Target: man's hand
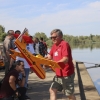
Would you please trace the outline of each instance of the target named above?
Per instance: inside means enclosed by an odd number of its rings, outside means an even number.
[[[45,58],[45,59],[52,60],[52,59],[51,55],[48,54]]]
[[[23,69],[22,68],[21,72],[24,77],[25,75],[25,70]]]
[[[15,93],[17,97],[20,97],[22,95],[18,92]]]

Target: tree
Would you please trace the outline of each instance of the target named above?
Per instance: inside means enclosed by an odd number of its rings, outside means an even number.
[[[4,33],[5,32],[5,28],[1,25],[0,26],[0,34]]]
[[[52,44],[53,44],[52,41],[53,40],[47,40],[46,42],[47,46],[51,48]]]
[[[45,33],[41,32],[42,33],[36,32],[38,33],[34,33],[36,34],[32,37],[36,37],[40,39],[40,37],[42,37],[46,43],[47,39],[48,41],[47,35],[46,37]]]
[[[6,35],[5,30],[5,29],[1,24],[0,27],[0,41],[3,41]]]

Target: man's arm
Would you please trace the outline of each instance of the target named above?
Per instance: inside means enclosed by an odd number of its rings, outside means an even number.
[[[21,73],[22,73],[22,80],[18,82],[18,83],[20,87],[24,87],[25,81],[25,77],[26,79],[24,68]]]
[[[10,49],[12,49],[12,43],[10,39],[9,42],[7,44],[6,49],[6,53],[8,58],[10,62],[9,69],[10,69],[14,61],[10,56],[10,53],[11,55]]]
[[[26,76],[24,74],[22,77],[22,80],[18,82],[18,84],[20,87],[24,87],[25,81]]]
[[[15,82],[16,80],[15,76],[10,76],[9,81],[10,87],[15,91],[16,90],[16,86]]]
[[[10,76],[9,81],[10,86],[14,91],[17,97],[18,95],[19,97],[19,92],[17,90],[15,80],[16,82],[16,80],[15,76]]]
[[[66,64],[67,62],[68,64],[68,57],[63,57],[62,59],[57,62],[62,62]]]

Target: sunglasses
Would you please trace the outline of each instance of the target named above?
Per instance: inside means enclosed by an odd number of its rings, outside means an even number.
[[[50,39],[55,39],[59,36],[52,36],[54,37],[50,37]]]

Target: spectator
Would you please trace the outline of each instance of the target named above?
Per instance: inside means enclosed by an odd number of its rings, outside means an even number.
[[[45,52],[43,51],[45,51],[45,47],[43,43],[39,41],[39,39],[35,37],[34,40],[34,48],[36,55],[39,54],[43,56],[44,57],[45,56]]]
[[[43,43],[45,47],[45,52],[44,50],[46,56],[48,52],[47,51],[47,46],[46,41],[45,43],[42,37],[40,38],[40,42],[42,42]]]
[[[13,49],[16,49],[17,48],[15,44],[14,43],[16,39],[21,33],[18,29],[17,31],[16,29],[15,34],[13,34],[14,37],[12,41]],[[12,64],[14,61],[11,57],[10,63],[11,61],[10,67],[9,65],[9,70],[11,68]],[[16,38],[16,36],[17,36],[17,37]]]
[[[10,67],[12,63],[11,59],[9,53],[10,55],[10,49],[14,49],[14,44],[13,46],[14,42],[13,44],[14,35],[13,37],[14,31],[13,30],[10,30],[7,32],[7,36],[6,36],[4,41],[3,44],[4,57],[5,69],[5,76],[7,74]]]
[[[33,37],[31,36],[29,37],[33,40],[31,42],[27,44],[27,51],[29,49],[30,52],[34,55],[35,54],[34,45]]]
[[[54,29],[51,33],[51,38],[54,44],[53,45],[50,51],[50,52],[47,57],[49,58],[47,59],[52,59],[62,65],[61,66],[62,69],[56,68],[56,75],[53,80],[53,81],[49,90],[50,94],[50,100],[57,100],[56,93],[57,95],[57,91],[62,91],[63,88],[64,93],[69,99],[70,100],[76,100],[76,99],[73,93],[74,93],[74,77],[75,75],[74,70],[74,66],[72,60],[71,48],[70,47],[68,43],[69,42],[64,41],[63,38],[63,34],[61,30],[59,29]]]
[[[15,33],[16,34],[21,34],[21,31],[20,30],[16,30]]]
[[[27,90],[28,86],[27,88],[28,84],[28,80],[30,68],[30,66],[26,60],[27,59],[23,58],[17,56],[16,58],[16,62],[18,60],[22,60],[24,63],[25,64],[24,67],[26,77],[24,86]],[[26,48],[30,53],[34,54],[34,50],[33,45],[29,44],[27,44]],[[31,100],[30,99],[27,95],[26,96],[25,94],[25,99]],[[22,78],[22,75],[20,73],[20,78]],[[19,51],[17,47],[16,50],[17,51]]]
[[[25,97],[25,93],[26,89],[24,88],[23,88],[25,81],[25,79],[26,75],[25,77],[24,65],[23,61],[20,61],[20,60],[14,63],[16,64],[12,67],[15,69],[13,69],[8,73],[7,74],[4,79],[3,82],[3,83],[0,90],[0,98],[3,98],[1,99],[0,100],[16,100],[12,97],[16,96],[20,99],[18,100],[25,100],[24,97]],[[23,77],[21,81],[19,78],[19,72],[23,73],[22,74],[22,78]],[[19,85],[21,88],[16,89],[18,88],[16,88],[16,84],[20,84]]]
[[[15,33],[16,36],[17,34],[17,37],[13,39],[13,43],[14,43],[16,39],[21,33],[21,31],[20,30],[16,30]],[[16,49],[15,43],[14,45],[14,49]]]

